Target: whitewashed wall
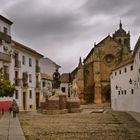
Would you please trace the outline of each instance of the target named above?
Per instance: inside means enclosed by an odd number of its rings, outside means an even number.
[[[61,83],[60,86],[61,92],[63,87],[64,89],[65,87],[65,92],[62,93],[65,93],[68,97],[68,89],[69,83]]]
[[[13,51],[17,53],[18,53],[18,59],[21,63],[21,67],[20,68],[16,68],[15,67],[15,63],[14,59],[15,59],[13,56],[10,69],[11,72],[10,77],[10,81],[11,79],[12,83],[14,83],[15,75],[15,70],[17,69],[17,70],[19,74],[19,78],[22,79],[22,76],[23,72],[27,72],[28,74],[28,88],[26,94],[26,106],[30,107],[28,106],[32,105],[34,109],[35,105],[36,107],[35,99],[35,95],[36,79],[36,59],[40,59],[31,53],[27,51],[19,50],[21,49],[14,48],[14,45],[13,47]],[[19,92],[19,98],[15,100],[17,101],[19,106],[22,108],[23,105],[22,92],[21,86],[16,86],[16,88]],[[25,56],[25,65],[23,64],[22,63],[22,56]],[[29,82],[29,74],[33,75],[32,76],[32,82]],[[32,90],[32,98],[29,98],[29,91]],[[32,66],[29,66],[29,58],[31,58],[32,62]]]
[[[125,110],[127,111],[134,110],[135,107],[134,104],[136,96],[135,91],[134,89],[136,88],[134,84],[134,79],[135,81],[134,74],[134,70],[132,70],[131,72],[130,67],[133,66],[133,63],[129,64],[127,64],[127,65],[114,71],[113,72],[111,76],[111,106],[113,110]],[[131,85],[129,82],[130,78],[131,78],[133,82],[132,83]],[[134,92],[132,95],[131,91],[133,88]],[[125,67],[127,70],[127,72],[124,72]],[[116,90],[116,85],[119,88],[117,89]],[[116,77],[115,74],[115,73],[117,73]],[[120,73],[121,70],[121,75]]]
[[[41,72],[44,73],[48,72],[46,73],[49,74],[51,77],[53,74],[56,70],[57,68],[58,70],[59,66],[51,60],[48,58],[41,58],[40,61]]]
[[[134,58],[134,70],[135,70],[134,74],[135,78],[137,84],[135,89],[136,99],[135,97],[134,107],[135,105],[134,111],[136,111],[140,112],[140,46],[139,46]]]

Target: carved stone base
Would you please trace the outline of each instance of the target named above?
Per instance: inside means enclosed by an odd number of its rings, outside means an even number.
[[[75,113],[83,111],[82,110],[80,107],[80,100],[78,99],[71,99],[67,100],[67,108],[69,113]]]
[[[68,109],[58,110],[48,110],[44,109],[40,109],[39,108],[38,113],[41,113],[49,115],[61,114],[65,114],[68,113]]]
[[[61,92],[58,92],[60,93],[56,95],[58,96],[53,96],[50,98],[46,98],[46,101],[45,102],[41,102],[40,106],[42,107],[37,111],[44,114],[51,114],[49,115],[58,114],[71,113],[75,113],[80,112],[83,110],[80,107],[80,100],[77,98],[72,98],[68,99],[66,98],[66,94],[65,94]]]

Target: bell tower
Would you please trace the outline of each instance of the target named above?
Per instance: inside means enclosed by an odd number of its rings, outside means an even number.
[[[116,31],[115,32],[113,35],[113,39],[115,40],[123,46],[128,48],[129,51],[130,49],[130,33],[128,30],[128,34],[122,27],[122,23],[120,19],[119,29]]]

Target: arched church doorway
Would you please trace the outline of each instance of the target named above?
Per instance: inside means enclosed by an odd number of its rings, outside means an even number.
[[[104,87],[102,91],[102,102],[111,102],[111,98],[110,85],[108,85]]]

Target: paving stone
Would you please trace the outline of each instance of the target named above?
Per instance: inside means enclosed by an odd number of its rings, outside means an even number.
[[[43,140],[128,140],[132,139],[139,140],[140,138],[140,124],[127,113],[125,112],[120,112],[108,111],[105,113],[90,113],[94,108],[86,108],[80,113],[75,113],[59,115],[47,115],[36,113],[25,113],[27,114],[22,113],[19,117],[25,134],[27,139],[34,140],[34,139]]]

